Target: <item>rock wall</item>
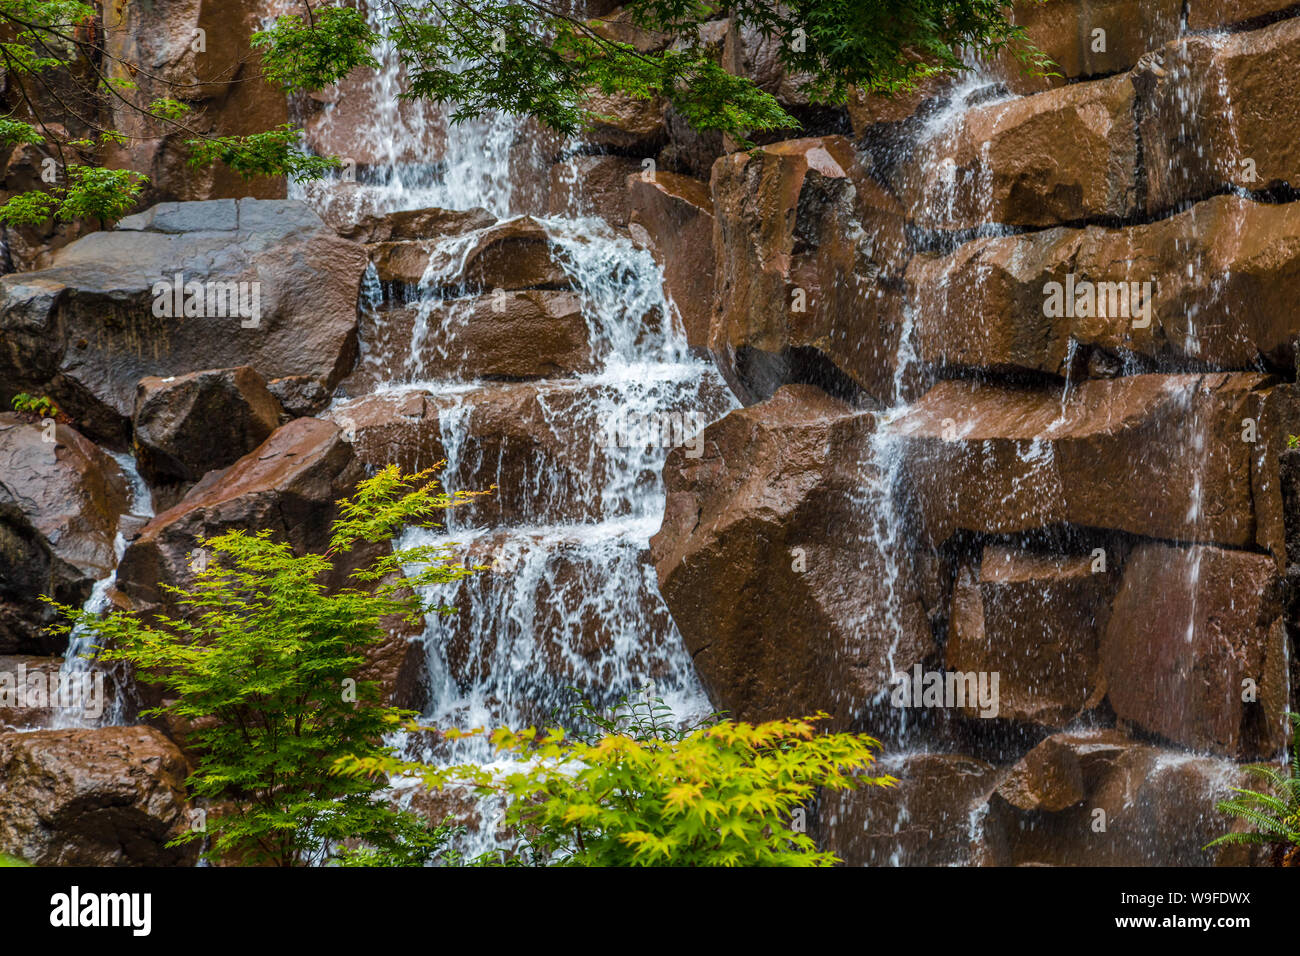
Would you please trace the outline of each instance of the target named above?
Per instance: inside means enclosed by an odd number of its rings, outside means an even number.
[[[1240,762],[1278,757],[1286,743],[1285,711],[1296,708],[1293,543],[1299,533],[1286,477],[1299,418],[1290,233],[1300,222],[1283,100],[1293,93],[1300,22],[1284,4],[1193,4],[1181,26],[1181,4],[1059,2],[1033,8],[1029,33],[1060,64],[1061,77],[1032,79],[997,61],[974,78],[933,86],[896,102],[858,96],[850,106],[854,134],[778,143],[716,160],[711,173],[716,279],[707,343],[746,408],[708,427],[702,459],[669,458],[665,520],[652,548],[663,593],[717,705],[747,719],[827,710],[836,722],[884,735],[897,791],[828,796],[818,808],[821,839],[853,864],[1203,864],[1247,861],[1199,849],[1225,825],[1212,803],[1240,778]],[[955,674],[999,678],[995,703],[947,691]],[[945,692],[911,695],[933,673]],[[1103,52],[1090,46],[1096,29],[1116,41]]]
[[[1278,756],[1300,684],[1300,467],[1297,363],[1300,205],[1288,117],[1299,75],[1300,20],[1285,2],[1050,0],[1024,14],[1031,37],[1059,64],[1059,77],[1026,76],[1007,57],[894,99],[856,94],[842,110],[806,103],[766,41],[717,20],[705,36],[726,68],[753,75],[805,122],[804,135],[747,150],[690,131],[664,102],[610,100],[581,143],[564,143],[521,121],[506,149],[515,176],[508,220],[480,208],[359,215],[356,183],[334,183],[340,203],[272,199],[277,189],[181,174],[168,138],[146,138],[116,159],[155,175],[161,201],[103,234],[8,237],[17,273],[0,278],[0,402],[23,390],[54,398],[60,418],[0,414],[0,669],[49,674],[68,648],[48,635],[39,592],[80,604],[102,583],[104,599],[147,612],[167,608],[165,585],[185,582],[197,538],[232,528],[268,529],[300,550],[319,548],[337,502],[367,469],[394,462],[410,470],[450,458],[449,483],[498,490],[463,510],[471,559],[492,565],[508,549],[552,550],[528,599],[544,634],[522,666],[511,634],[470,613],[439,633],[450,683],[523,696],[565,683],[578,665],[607,683],[625,677],[629,643],[650,675],[670,672],[664,642],[679,635],[714,706],[750,721],[826,710],[833,724],[881,736],[898,789],[823,795],[813,816],[820,841],[853,865],[1239,864],[1249,856],[1200,850],[1226,823],[1212,805],[1242,779],[1241,763]],[[50,863],[188,863],[162,846],[184,816],[185,729],[168,725],[51,730],[47,713],[0,711],[0,849]],[[658,341],[668,323],[722,374],[740,409],[714,377],[664,400],[713,420],[653,468],[601,446],[593,413],[619,394],[598,373],[611,350],[607,299],[593,304],[547,214],[596,213],[622,241],[658,262],[672,306],[635,315],[637,341]],[[118,46],[192,82],[214,130],[268,124],[291,106],[242,84],[240,45],[212,51],[226,72],[207,75],[181,39],[216,10],[199,1],[138,9],[113,27]],[[395,153],[370,136],[376,84],[368,76],[295,109],[312,144],[377,169],[441,159],[452,141],[438,115],[402,105],[392,120],[410,135]],[[582,532],[628,517],[629,491],[663,481],[662,525],[628,572],[648,590],[592,596],[596,567],[628,556],[593,550]],[[395,626],[369,665],[395,702],[421,708],[430,690],[428,636]],[[261,283],[257,314],[202,318],[183,307],[188,285]],[[603,4],[601,30],[648,50],[664,43]],[[485,576],[456,595],[464,608],[520,600]],[[120,674],[124,720],[152,699]],[[155,285],[180,271],[170,316],[157,314]],[[5,166],[10,190],[40,157],[15,153]]]

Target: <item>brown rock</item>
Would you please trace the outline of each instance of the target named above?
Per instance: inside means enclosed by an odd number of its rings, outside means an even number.
[[[551,215],[594,215],[617,227],[627,226],[630,207],[627,182],[630,175],[641,170],[641,160],[613,155],[578,155],[552,166],[550,174],[549,211]]]
[[[1083,233],[1075,229],[1054,228],[1012,237],[974,239],[947,256],[919,255],[910,262],[906,276],[909,297],[913,304],[913,341],[917,357],[929,365],[975,367],[999,372],[1027,369],[1056,373],[1065,371],[1070,352],[1070,337],[1077,322],[1063,316],[1046,316],[1047,283],[1064,283],[1075,268]]]
[[[504,221],[466,234],[462,243],[436,244],[429,240],[383,242],[371,245],[369,251],[381,281],[418,285],[428,276],[428,289],[463,292],[502,289],[509,291],[530,288],[568,289],[571,282],[554,252],[549,233],[541,223],[529,216]]]
[[[1113,356],[1135,355],[1174,369],[1195,362],[1222,369],[1254,369],[1262,361],[1280,370],[1294,367],[1300,330],[1289,305],[1300,292],[1300,202],[1274,206],[1235,196],[1219,196],[1163,221],[1125,228],[1051,229],[1018,236],[975,239],[946,256],[917,256],[906,274],[914,310],[914,341],[922,362],[1003,371],[1022,369],[1066,375],[1077,344],[1095,346]],[[1095,293],[1095,304],[1080,297]]]
[[[66,639],[43,632],[56,621],[54,611],[39,598],[48,594],[61,603],[79,606],[88,598],[94,582],[110,574],[116,562],[114,542],[119,520],[128,508],[127,484],[117,462],[67,425],[44,425],[14,413],[0,413],[0,653],[52,653],[61,651]]]
[[[892,788],[869,787],[854,791],[823,790],[818,809],[819,844],[852,866],[940,866],[968,862],[972,830],[972,814],[984,803],[996,782],[996,769],[982,760],[956,754],[919,753],[900,757],[887,756],[873,772],[893,774],[899,782]]]
[[[162,585],[185,586],[193,581],[191,563],[200,537],[214,537],[234,529],[273,531],[276,538],[292,545],[296,553],[321,552],[327,547],[335,502],[350,493],[360,475],[350,447],[334,424],[311,418],[298,418],[276,430],[264,443],[223,471],[209,472],[178,504],[152,519],[124,554],[117,572],[117,587],[142,610],[168,604]]]
[[[818,355],[875,398],[889,403],[894,387],[892,363],[901,329],[900,300],[893,287],[904,265],[907,243],[900,209],[882,189],[862,173],[852,146],[843,136],[788,141],[723,158],[715,164],[711,185],[716,218],[714,245],[717,263],[717,295],[708,344],[725,376],[744,401],[762,399],[786,382],[796,381],[799,359]]]
[[[885,687],[893,671],[908,669],[933,649],[930,627],[909,574],[906,555],[894,553],[874,535],[872,508],[886,506],[861,493],[874,420],[868,413],[855,412],[811,386],[786,386],[767,402],[731,413],[705,430],[703,456],[691,460],[679,449],[670,453],[663,473],[668,497],[663,525],[650,543],[661,591],[714,704],[742,720],[763,720],[828,711],[838,727],[846,725],[861,706]],[[901,569],[891,582],[891,564]],[[882,628],[881,617],[897,622]]]
[[[631,13],[621,7],[592,20],[588,23],[596,34],[608,40],[629,45],[641,53],[653,52],[667,46],[672,40],[671,34],[653,30],[642,29],[634,23]]]
[[[1217,801],[1231,796],[1230,787],[1242,785],[1242,773],[1234,763],[1135,743],[1113,729],[1060,733],[1042,742],[1010,771],[979,817],[975,838],[975,861],[987,865],[1178,866],[1243,865],[1249,857],[1238,848],[1204,851],[1204,845],[1232,827],[1230,820],[1214,808]]]
[[[707,344],[717,265],[712,254],[714,221],[712,200],[706,183],[665,171],[659,171],[652,177],[633,175],[626,180],[631,207],[630,222],[635,236],[638,228],[664,272],[665,291],[679,309],[689,345],[700,348]]]
[[[435,103],[420,99],[400,99],[386,91],[386,83],[371,69],[357,68],[342,80],[323,90],[297,100],[308,108],[301,122],[306,144],[319,155],[336,155],[352,165],[353,172],[370,167],[390,167],[397,164],[434,164],[445,157],[449,131],[445,116]],[[403,71],[397,81],[398,88],[404,88],[408,80]],[[383,132],[376,136],[377,125]]]
[[[1110,556],[1104,571],[1094,573],[1094,557],[1030,553],[992,545],[986,547],[977,569],[964,568],[955,586],[945,656],[949,671],[999,673],[998,714],[1000,718],[1061,727],[1101,697],[1098,645],[1119,579],[1117,556]],[[977,716],[977,708],[970,707],[967,715]]]
[[[1026,4],[1015,8],[1011,19],[1024,27],[1029,41],[1051,59],[1052,65],[1045,71],[1059,76],[1036,76],[1024,70],[1011,50],[997,56],[997,73],[1015,93],[1034,93],[1078,78],[1102,76],[1127,71],[1147,52],[1179,36],[1182,0],[1147,0],[1138,4],[1125,0],[1048,0],[1043,3]]]
[[[655,481],[651,468],[658,459],[629,447],[609,448],[610,441],[623,439],[605,433],[619,422],[601,420],[595,411],[610,404],[612,386],[570,380],[553,382],[493,383],[469,390],[457,389],[438,394],[420,388],[372,395],[334,406],[330,415],[345,431],[361,463],[375,468],[395,462],[407,473],[450,460],[445,478],[449,487],[482,492],[495,483],[496,492],[456,510],[458,520],[466,526],[487,527],[524,523],[546,524],[613,517],[621,506],[619,498],[605,499],[604,489],[623,485],[613,476],[634,474],[636,483]],[[726,408],[726,399],[707,383],[701,390],[655,406],[655,411],[681,425],[681,437],[690,443],[713,409]],[[629,418],[624,431],[641,436]],[[651,437],[660,445],[662,433]],[[675,430],[666,440],[677,441]]]
[[[1135,74],[1140,94],[1140,131],[1147,181],[1147,210],[1153,213],[1221,191],[1227,185],[1256,191],[1300,184],[1300,171],[1289,124],[1280,118],[1289,116],[1300,82],[1300,19],[1288,19],[1263,29],[1224,36],[1192,36],[1163,48],[1160,68]]]
[[[1156,537],[1271,548],[1280,556],[1283,538],[1275,459],[1286,429],[1278,424],[1292,404],[1291,390],[1265,375],[1216,373],[1207,375],[1144,375],[1081,383],[1063,396],[1059,387],[1017,386],[951,381],[941,382],[889,427],[900,447],[925,537],[938,544],[959,528],[981,533],[1012,533],[1064,523]],[[1247,418],[1256,422],[1256,442],[1248,442]]]
[[[1132,78],[1126,75],[1100,81],[1076,84],[1033,96],[1003,101],[968,110],[949,130],[920,145],[915,161],[904,168],[899,185],[906,205],[919,226],[934,229],[967,229],[987,223],[1032,227],[1046,227],[1098,218],[1126,218],[1137,212],[1137,141],[1133,114],[1135,97]]]
[[[281,405],[285,413],[291,417],[306,417],[316,415],[329,404],[331,393],[318,381],[308,376],[286,376],[268,381],[267,389]]]
[[[1208,30],[1223,26],[1229,26],[1284,11],[1294,6],[1294,0],[1189,0],[1188,6],[1187,29],[1191,31]]]
[[[133,419],[134,447],[142,474],[151,484],[193,483],[209,471],[228,466],[261,444],[278,427],[282,409],[256,370],[246,367],[213,370],[166,378],[146,377],[139,382]]]
[[[900,123],[916,115],[922,105],[942,95],[952,84],[952,78],[944,76],[922,80],[911,89],[893,94],[871,93],[856,88],[850,91],[846,106],[855,138],[860,140],[869,134],[874,125],[890,123]]]
[[[356,395],[373,385],[387,381],[422,380],[531,379],[572,375],[595,367],[590,331],[577,294],[565,291],[533,290],[502,292],[467,298],[436,300],[414,308],[381,309],[363,317],[361,335],[364,357],[356,374],[347,381],[346,388]]]
[[[198,844],[169,849],[166,844],[190,827],[184,780],[188,771],[181,753],[158,731],[147,726],[0,733],[0,849],[40,866],[172,866],[192,864]]]
[[[668,138],[664,117],[665,101],[661,98],[637,98],[622,94],[607,95],[596,93],[584,99],[583,108],[589,112],[588,127],[580,134],[583,142],[603,149],[653,157]]]
[[[144,203],[246,197],[281,200],[287,194],[284,177],[258,177],[248,181],[222,163],[200,168],[189,166],[186,141],[200,135],[243,135],[262,132],[289,121],[287,97],[280,87],[263,79],[260,54],[251,47],[252,32],[262,29],[266,6],[262,0],[196,0],[183,4],[117,4],[102,15],[103,70],[112,80],[130,82],[129,87],[119,85],[110,99],[110,127],[126,135],[127,142],[106,149],[106,166],[133,169],[150,176]],[[181,99],[193,107],[182,128],[144,118],[137,109],[164,95]]]
[[[1287,702],[1286,637],[1282,616],[1280,579],[1270,556],[1202,546],[1188,548],[1152,542],[1139,545],[1126,563],[1124,577],[1101,647],[1101,663],[1110,703],[1118,717],[1184,746],[1241,759],[1272,758],[1285,747]]]
[[[437,208],[412,209],[379,214],[375,213],[366,214],[354,221],[345,221],[339,218],[340,213],[332,211],[327,214],[327,221],[338,230],[341,236],[352,241],[368,244],[386,242],[444,238],[492,226],[495,220],[485,209],[453,210]]]
[[[48,395],[95,437],[125,441],[138,381],[145,376],[167,377],[206,369],[251,366],[268,378],[306,374],[332,389],[355,360],[356,301],[366,261],[362,248],[338,237],[305,204],[244,199],[160,205],[122,221],[116,230],[91,234],[59,251],[48,270],[0,278],[0,377],[8,388]],[[213,316],[166,316],[163,308],[172,297],[154,286],[173,283],[178,272],[186,283],[205,283],[204,312],[208,311],[206,283],[245,282],[242,299],[251,316],[231,315],[225,289],[213,286]],[[198,295],[181,299],[197,305]]]
[[[807,74],[791,74],[781,59],[781,51],[788,38],[775,34],[766,37],[753,24],[734,21],[729,24],[722,52],[722,65],[729,73],[750,78],[759,88],[775,97],[785,106],[805,106],[809,104],[809,97],[802,87],[810,78]]]
[[[57,690],[57,680],[63,661],[62,657],[41,657],[26,655],[0,655],[0,732],[15,730],[31,730],[49,726],[56,712],[55,701],[51,703],[49,692],[52,679]]]

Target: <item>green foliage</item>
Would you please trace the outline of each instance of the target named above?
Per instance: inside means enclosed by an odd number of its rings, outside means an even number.
[[[44,142],[44,138],[33,125],[10,117],[1,117],[0,122],[0,144],[11,146],[25,144],[38,145]]]
[[[482,797],[497,796],[506,799],[505,825],[517,838],[511,850],[475,862],[573,866],[827,866],[839,861],[831,854],[818,851],[800,822],[819,788],[841,789],[893,785],[894,778],[866,776],[879,742],[862,734],[818,734],[813,722],[826,716],[757,724],[709,720],[691,727],[677,728],[661,699],[632,704],[625,702],[605,717],[586,704],[578,716],[596,728],[597,733],[572,735],[561,729],[494,730],[489,736],[498,758],[494,767],[471,765],[436,767],[381,755],[349,755],[337,765],[342,775],[415,774],[429,787],[465,787]],[[449,740],[486,733],[444,731]]]
[[[1287,448],[1300,448],[1300,436],[1292,434],[1287,436]]]
[[[69,185],[62,193],[62,200],[57,215],[61,220],[96,219],[105,223],[114,222],[122,217],[132,208],[148,179],[143,174],[130,170],[77,165],[68,168]]]
[[[130,170],[81,165],[68,167],[68,185],[54,187],[48,191],[35,190],[14,195],[0,209],[0,223],[17,226],[41,224],[53,217],[61,220],[94,219],[106,224],[116,221],[129,212],[148,180],[144,175]]]
[[[58,198],[54,194],[37,190],[15,194],[0,208],[0,223],[12,226],[36,225],[46,222],[57,213],[60,206]]]
[[[376,683],[357,679],[368,648],[384,639],[381,619],[393,614],[415,623],[426,613],[452,611],[419,598],[420,587],[454,581],[472,572],[453,562],[446,545],[400,549],[362,563],[349,586],[330,592],[322,583],[334,560],[352,553],[356,544],[386,541],[411,522],[433,527],[432,517],[463,498],[440,493],[430,471],[404,477],[392,466],[362,483],[336,519],[331,547],[323,554],[298,555],[266,533],[235,531],[201,542],[208,561],[191,586],[172,590],[183,613],[149,622],[127,611],[100,617],[65,608],[73,623],[88,628],[107,661],[126,661],[144,681],[160,685],[168,702],[145,713],[150,716],[168,715],[187,727],[200,757],[188,785],[212,807],[205,832],[186,832],[176,843],[211,838],[205,855],[249,864],[300,865],[337,861],[351,865],[419,865],[444,852],[454,827],[429,825],[381,798],[386,782],[380,775],[339,776],[330,771],[340,758],[378,762],[393,756],[381,738],[413,715],[381,704]]]
[[[317,91],[345,77],[357,66],[376,68],[380,65],[369,50],[380,40],[369,27],[364,12],[352,7],[328,7],[314,13],[310,12],[308,22],[296,15],[281,15],[270,30],[255,33],[252,38],[253,46],[262,50],[263,67],[268,77],[290,90]]]
[[[150,103],[148,109],[150,113],[166,119],[177,120],[191,112],[191,107],[186,103],[167,97],[160,97]]]
[[[46,396],[37,397],[25,392],[14,396],[11,401],[12,408],[17,412],[32,413],[45,418],[54,418],[60,413],[58,406]]]
[[[7,867],[27,867],[31,865],[19,858],[0,853],[0,868]]]
[[[95,19],[96,11],[92,5],[75,0],[0,0],[0,26],[4,27],[3,38],[0,42],[0,57],[7,69],[19,74],[29,75],[63,65],[72,47],[76,30],[81,26]]]
[[[703,38],[702,24],[723,18],[768,40],[777,39],[780,61],[812,103],[843,104],[851,87],[886,93],[899,92],[930,76],[962,70],[961,49],[997,50],[1011,44],[1026,66],[1042,67],[1047,61],[1009,20],[1010,5],[1000,0],[790,0],[778,4],[772,0],[631,0],[623,7],[639,27],[672,34],[675,40],[664,49],[646,52],[608,38],[594,24],[573,19],[565,4],[527,0],[486,4],[446,3],[441,0],[397,0],[389,5],[388,27],[408,75],[407,96],[454,104],[457,122],[494,110],[530,115],[563,133],[575,133],[592,118],[585,105],[592,89],[640,98],[663,96],[697,129],[722,131],[743,142],[748,133],[798,127],[796,120],[750,79],[728,74]],[[273,76],[291,89],[317,89],[342,77],[354,65],[364,63],[376,39],[360,17],[344,6],[316,10],[314,22],[304,23],[299,16],[282,17],[273,30],[258,35]]]
[[[286,175],[298,180],[321,178],[326,171],[342,165],[337,158],[312,156],[297,148],[299,133],[291,124],[284,124],[269,131],[247,135],[187,140],[190,151],[189,163],[193,166],[203,166],[218,162],[223,163],[246,179],[262,176]]]
[[[1300,848],[1300,714],[1290,714],[1293,733],[1290,767],[1279,768],[1263,764],[1246,766],[1244,771],[1267,782],[1270,792],[1263,792],[1242,788],[1231,788],[1240,796],[1216,803],[1216,809],[1251,823],[1255,829],[1251,832],[1228,833],[1210,842],[1207,847],[1238,844],[1271,845],[1280,848]]]

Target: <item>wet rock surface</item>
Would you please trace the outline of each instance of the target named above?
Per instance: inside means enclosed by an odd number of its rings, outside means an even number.
[[[116,563],[115,542],[119,520],[128,508],[127,483],[117,462],[72,427],[25,415],[0,412],[0,653],[48,653],[60,651],[62,639],[45,631],[57,622],[54,610],[39,599],[46,594],[63,603],[78,606],[88,598],[93,584],[111,573]]]
[[[0,278],[0,329],[4,332],[0,363],[6,397],[19,390],[48,394],[91,435],[109,441],[125,439],[138,381],[145,376],[169,377],[212,368],[251,366],[266,378],[305,374],[331,389],[355,361],[356,301],[366,257],[361,247],[340,238],[301,202],[243,199],[158,205],[106,232],[94,233],[61,250],[48,269]]]
[[[187,767],[179,750],[156,729],[136,726],[78,730],[48,730],[0,735],[0,849],[40,866],[176,866],[193,862],[197,844],[171,849],[165,845],[191,825],[184,786]]]
[[[698,134],[664,101],[595,98],[599,119],[569,142],[530,123],[466,132],[423,104],[377,104],[373,74],[294,101],[246,82],[257,60],[217,77],[182,42],[195,25],[212,24],[215,59],[243,57],[257,4],[131,7],[109,46],[193,87],[204,130],[269,128],[293,110],[314,150],[345,154],[353,178],[304,189],[317,206],[280,200],[285,184],[185,170],[178,139],[145,135],[108,158],[151,174],[148,209],[103,232],[81,225],[7,230],[0,293],[0,401],[24,391],[55,400],[65,415],[0,414],[0,671],[51,677],[67,649],[39,595],[82,606],[122,557],[108,600],[146,612],[171,609],[162,585],[188,582],[200,536],[267,529],[300,552],[323,548],[336,504],[365,473],[394,462],[409,472],[441,463],[448,488],[494,491],[449,514],[443,537],[484,572],[447,590],[462,613],[417,627],[390,620],[364,671],[392,702],[456,721],[548,722],[575,682],[613,699],[639,681],[663,682],[672,697],[754,721],[827,710],[834,726],[878,734],[897,787],[822,794],[809,816],[819,843],[853,865],[1200,865],[1260,862],[1248,853],[1202,849],[1233,824],[1215,809],[1249,761],[1277,759],[1300,681],[1300,503],[1297,283],[1300,242],[1293,122],[1300,16],[1283,0],[1050,0],[1015,12],[1060,76],[1028,76],[1005,54],[972,73],[892,97],[854,92],[843,110],[810,103],[781,61],[779,40],[717,19],[701,35],[724,69],[753,77],[807,125],[808,136],[740,151],[720,134]],[[163,845],[187,824],[182,751],[151,727],[49,730],[56,713],[0,703],[0,849],[49,865],[185,865],[193,855]],[[994,699],[896,699],[910,675],[997,680]],[[671,42],[605,3],[587,5],[600,34],[648,52]],[[37,185],[44,152],[28,145],[3,151],[2,198]],[[234,313],[185,312],[188,283],[235,282]],[[675,430],[630,448],[606,429],[650,408]],[[627,274],[661,275],[686,337],[665,337],[672,310]],[[176,314],[158,314],[156,288],[181,274]],[[563,220],[603,217],[610,234],[573,236]],[[240,283],[258,283],[258,316],[240,315]],[[460,167],[460,136],[482,147]],[[438,191],[457,175],[477,185]],[[157,93],[148,75],[132,97]]]

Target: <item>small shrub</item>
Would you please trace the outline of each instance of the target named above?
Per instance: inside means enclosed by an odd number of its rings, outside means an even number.
[[[489,737],[501,761],[515,769],[501,770],[472,765],[441,768],[379,756],[346,757],[338,765],[344,774],[416,774],[430,787],[465,786],[480,796],[506,799],[505,827],[515,838],[513,847],[475,862],[571,866],[828,866],[840,861],[830,853],[819,852],[803,826],[807,808],[821,788],[844,789],[895,784],[889,776],[867,776],[880,743],[866,735],[818,733],[814,723],[827,715],[754,724],[723,720],[678,730],[660,699],[642,705],[626,705],[607,718],[585,711],[602,733],[585,738],[559,729],[494,730]],[[451,739],[485,733],[445,731]]]
[[[173,842],[210,841],[204,856],[243,863],[288,866],[340,863],[347,865],[421,865],[442,856],[455,829],[445,823],[433,826],[415,814],[396,808],[382,793],[388,782],[379,775],[343,777],[330,772],[338,758],[381,760],[392,756],[383,736],[414,714],[382,705],[376,683],[358,679],[367,648],[383,640],[382,619],[394,614],[416,623],[427,613],[452,611],[418,597],[424,586],[453,581],[470,573],[441,545],[395,550],[351,572],[356,586],[328,592],[322,582],[336,558],[364,543],[386,542],[408,524],[432,526],[432,517],[463,497],[441,494],[429,472],[404,477],[392,466],[360,484],[354,497],[342,503],[327,552],[296,556],[287,544],[272,540],[268,533],[231,532],[202,542],[208,561],[189,589],[170,588],[187,615],[146,620],[129,611],[96,616],[64,608],[73,623],[89,629],[107,660],[129,662],[144,681],[163,686],[171,702],[144,712],[145,716],[172,716],[193,729],[188,738],[199,754],[189,788],[212,807],[202,830],[189,830]]]
[[[54,402],[45,396],[36,397],[26,393],[19,393],[10,401],[13,408],[16,412],[34,414],[43,418],[55,418],[60,414],[60,410]]]

